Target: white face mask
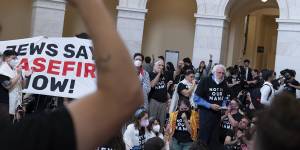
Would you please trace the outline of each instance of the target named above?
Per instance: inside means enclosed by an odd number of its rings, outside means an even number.
[[[158,133],[160,130],[160,125],[154,125],[153,127],[153,131]]]
[[[12,68],[14,68],[18,65],[18,61],[15,59],[14,59],[9,62],[9,63]]]
[[[141,126],[144,127],[148,127],[149,123],[149,120],[147,119],[145,120],[141,120]]]
[[[143,62],[139,60],[135,60],[134,63],[135,66],[137,67],[141,67],[142,63]]]

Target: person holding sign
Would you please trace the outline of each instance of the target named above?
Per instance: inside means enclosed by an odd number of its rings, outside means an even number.
[[[129,55],[128,51],[118,35],[115,25],[102,0],[70,0],[73,6],[77,7],[84,21],[93,41],[95,50],[93,52],[96,61],[98,90],[94,93],[86,97],[69,104],[66,108],[62,108],[50,113],[42,113],[23,120],[13,126],[5,121],[0,121],[0,141],[1,149],[5,149],[16,150],[20,149],[27,150],[55,150],[59,149],[68,150],[90,150],[95,149],[99,145],[105,144],[111,137],[118,132],[124,122],[128,120],[138,107],[143,104],[143,98],[140,83],[136,75],[135,69]],[[129,88],[123,88],[129,86]]]
[[[22,90],[20,69],[17,69],[16,67],[18,63],[17,59],[17,55],[15,51],[9,50],[3,52],[3,62],[0,67],[0,98],[0,119],[4,119],[8,120],[10,119],[9,114],[14,115],[16,110],[17,106],[21,104],[22,96],[20,92]]]

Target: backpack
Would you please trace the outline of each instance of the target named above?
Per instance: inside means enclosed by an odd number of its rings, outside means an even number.
[[[251,91],[251,96],[252,102],[255,108],[255,109],[259,109],[263,108],[263,105],[261,103],[261,94],[260,89],[262,88],[255,88],[255,89]],[[271,91],[268,96],[268,101],[271,96],[273,91],[272,92],[272,87],[270,85],[266,84],[265,83],[262,87],[266,85],[266,86],[270,87]]]

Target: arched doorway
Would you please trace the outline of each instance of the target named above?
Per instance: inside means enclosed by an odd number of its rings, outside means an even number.
[[[68,4],[66,6],[65,18],[64,23],[64,27],[63,36],[66,37],[71,37],[78,34],[85,32],[86,32],[86,29],[84,24],[77,10]],[[117,9],[116,9],[118,2],[118,0],[104,0],[104,2],[111,15],[116,19],[117,13]]]
[[[142,52],[145,56],[149,56],[153,55],[156,56],[165,55],[165,50],[175,50],[180,52],[180,57],[192,57],[195,29],[195,19],[194,14],[197,9],[197,5],[195,0],[152,0],[148,2],[148,12],[146,17],[145,24],[143,39],[142,48]]]
[[[279,8],[276,0],[268,0],[265,4],[260,0],[245,0],[241,1],[237,0],[231,0],[227,5],[225,10],[225,14],[228,18],[229,22],[229,26],[225,32],[228,32],[228,36],[223,37],[223,39],[227,45],[227,50],[226,48],[222,50],[221,55],[223,59],[221,62],[223,62],[228,65],[238,64],[241,59],[249,59],[251,62],[253,68],[261,69],[266,68],[270,69],[274,69],[275,63],[276,50],[277,36],[277,30],[278,26],[275,18],[279,18]]]
[[[30,35],[31,31],[32,11],[32,0],[21,0],[23,1],[17,0],[11,0],[7,1],[1,1],[0,4],[0,40],[10,40],[22,38],[28,38]]]

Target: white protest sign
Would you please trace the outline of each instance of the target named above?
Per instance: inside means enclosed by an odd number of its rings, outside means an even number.
[[[96,79],[96,69],[92,53],[93,49],[91,40],[75,38],[52,38],[36,37],[26,39],[7,41],[0,41],[0,52],[2,53],[6,50],[13,50],[17,52],[19,61],[23,72],[30,70],[34,72],[28,79],[27,85],[23,92],[28,93],[47,95],[72,98],[80,98],[97,90]]]

